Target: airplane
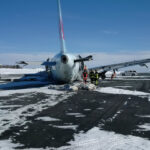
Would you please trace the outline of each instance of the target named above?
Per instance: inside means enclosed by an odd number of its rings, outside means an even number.
[[[62,14],[60,0],[57,0],[58,5],[59,23],[59,28],[60,40],[61,48],[60,52],[51,59],[52,60],[47,59],[47,61],[41,62],[40,63],[40,64],[45,66],[49,72],[51,76],[51,79],[57,82],[65,83],[69,83],[79,79],[82,75],[82,73],[84,69],[84,62],[87,61],[93,60],[92,56],[91,55],[84,58],[83,59],[80,55],[76,56],[67,52],[65,43],[65,39],[63,25]],[[106,77],[106,72],[112,70],[115,72],[117,70],[121,68],[137,65],[144,66],[145,66],[147,65],[145,64],[150,62],[150,58],[147,59],[137,60],[121,63],[103,66],[99,66],[87,69],[90,70],[95,70],[99,71],[99,76],[103,79],[107,78]],[[29,62],[21,61],[17,63],[20,64],[26,65],[30,64],[34,64],[31,62]]]

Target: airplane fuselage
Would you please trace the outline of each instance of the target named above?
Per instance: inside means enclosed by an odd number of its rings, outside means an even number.
[[[52,61],[56,62],[56,65],[52,66],[51,69],[52,76],[55,81],[66,83],[71,82],[78,79],[79,77],[80,67],[80,63],[75,63],[74,60],[78,58],[77,57],[71,54],[67,53],[60,53],[58,54],[52,58]]]

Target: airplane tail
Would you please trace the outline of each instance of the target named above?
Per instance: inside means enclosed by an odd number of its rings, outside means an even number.
[[[65,41],[64,34],[63,24],[62,15],[61,9],[60,0],[58,0],[58,5],[59,19],[59,31],[60,37],[61,49],[61,53],[65,53],[66,51]]]

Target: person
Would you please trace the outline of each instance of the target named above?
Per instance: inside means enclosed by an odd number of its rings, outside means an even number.
[[[48,72],[49,67],[47,66],[49,65],[45,65],[46,72]],[[49,61],[49,58],[46,60],[48,64]]]
[[[113,72],[111,76],[111,80],[114,80],[112,79],[116,77],[116,71],[114,69]]]
[[[95,85],[98,85],[99,83],[99,74],[96,69],[94,76],[95,76]]]
[[[83,74],[83,78],[85,85],[87,81],[88,74],[86,66],[84,68]]]
[[[94,84],[94,73],[92,69],[89,74],[89,76],[92,84],[93,82]]]

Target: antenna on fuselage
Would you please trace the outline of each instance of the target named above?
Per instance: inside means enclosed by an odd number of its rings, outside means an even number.
[[[57,0],[58,4],[59,20],[59,29],[60,39],[61,49],[61,53],[65,53],[66,51],[65,41],[64,34],[63,23],[62,16],[61,7],[60,0]]]

